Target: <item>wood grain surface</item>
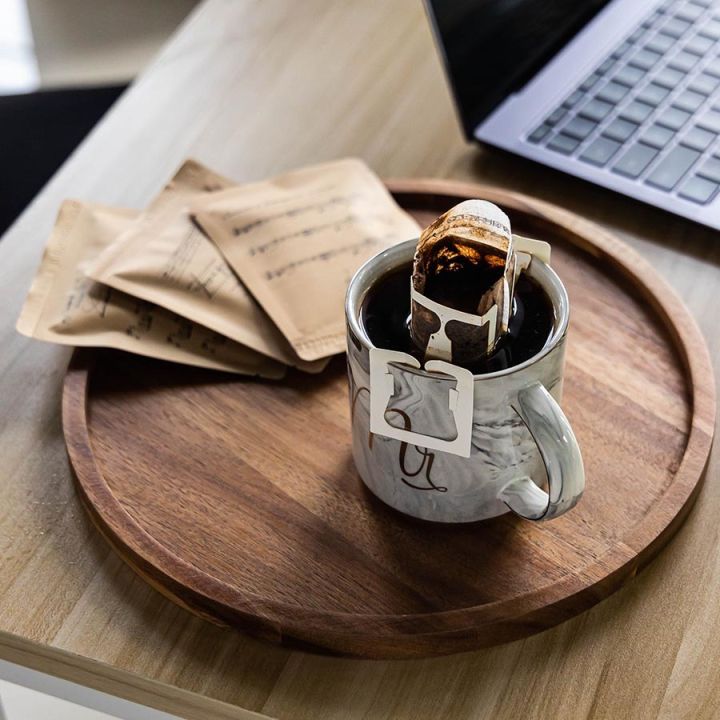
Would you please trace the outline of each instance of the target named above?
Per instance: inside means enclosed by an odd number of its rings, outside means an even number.
[[[345,364],[339,357],[320,378],[296,372],[281,382],[260,382],[107,352],[79,351],[67,375],[63,400],[63,429],[81,493],[96,524],[127,562],[156,588],[201,615],[276,642],[361,657],[423,657],[474,649],[531,635],[575,615],[614,591],[649,561],[678,528],[697,492],[711,444],[715,411],[714,383],[706,344],[680,300],[647,263],[615,237],[565,211],[492,188],[441,181],[399,181],[391,185],[397,199],[423,226],[462,200],[475,197],[491,199],[509,213],[514,230],[552,242],[553,264],[569,291],[571,309],[564,405],[582,447],[588,486],[581,505],[560,520],[533,524],[508,515],[487,522],[455,527],[414,521],[384,507],[364,490],[352,462]]]
[[[538,196],[597,222],[634,247],[683,298],[706,339],[718,381],[720,345],[717,294],[720,283],[719,234],[523,160],[463,141],[422,6],[417,0],[333,2],[329,0],[207,0],[46,187],[0,243],[0,457],[0,657],[195,719],[248,718],[254,711],[276,718],[367,720],[567,718],[706,720],[720,715],[720,529],[720,451],[716,442],[695,507],[671,544],[628,585],[583,614],[534,637],[488,649],[439,658],[408,661],[348,660],[289,650],[207,622],[179,608],[145,583],[111,550],[87,518],[72,481],[60,423],[60,394],[69,351],[30,340],[15,333],[14,325],[62,199],[70,197],[135,208],[145,206],[185,157],[192,156],[238,181],[260,179],[300,165],[351,155],[361,156],[383,177],[439,177],[492,184]]]

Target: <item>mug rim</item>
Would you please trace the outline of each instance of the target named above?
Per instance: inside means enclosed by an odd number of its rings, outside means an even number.
[[[346,321],[353,333],[368,351],[376,347],[369,338],[360,319],[360,309],[373,282],[402,264],[412,261],[418,239],[411,239],[393,246],[378,253],[366,261],[356,272],[349,283],[346,295],[345,309]],[[548,265],[534,256],[525,272],[543,288],[551,303],[555,316],[553,330],[540,351],[518,365],[488,373],[473,374],[473,380],[488,380],[511,375],[535,364],[545,357],[557,347],[566,335],[569,322],[569,300],[566,289],[555,271]],[[423,368],[419,369],[411,368],[418,374],[430,374]]]

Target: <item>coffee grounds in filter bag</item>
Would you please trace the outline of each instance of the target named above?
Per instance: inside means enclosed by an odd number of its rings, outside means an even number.
[[[492,353],[507,331],[512,308],[515,277],[515,258],[509,219],[497,206],[483,200],[468,200],[452,208],[423,231],[418,242],[414,260],[411,291],[412,307],[410,328],[413,341],[423,352],[425,359],[439,359],[462,365],[472,364]]]
[[[377,347],[410,353],[423,362],[433,359],[449,361],[479,374],[505,369],[525,361],[539,352],[552,332],[554,317],[553,309],[542,288],[523,271],[533,255],[549,263],[550,248],[547,243],[512,234],[508,217],[492,203],[471,199],[451,209],[424,230],[418,242],[412,267],[400,268],[381,279],[363,304],[362,319],[372,343]]]

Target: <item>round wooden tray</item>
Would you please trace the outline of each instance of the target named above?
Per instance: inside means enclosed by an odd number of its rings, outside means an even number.
[[[468,196],[486,198],[505,207],[517,232],[551,241],[554,266],[569,290],[572,310],[563,405],[583,450],[588,485],[582,502],[565,517],[540,525],[509,516],[466,526],[434,525],[412,520],[390,510],[363,489],[351,459],[347,391],[343,358],[336,358],[321,377],[292,372],[283,382],[263,382],[159,362],[110,351],[77,352],[65,380],[63,403],[64,434],[82,498],[98,528],[135,571],[176,602],[216,622],[230,624],[274,642],[363,657],[414,657],[463,651],[530,635],[568,619],[615,591],[655,555],[679,527],[699,489],[714,431],[715,393],[708,351],[694,321],[669,287],[636,252],[600,228],[544,202],[488,187],[431,180],[389,182],[395,198],[423,224]]]

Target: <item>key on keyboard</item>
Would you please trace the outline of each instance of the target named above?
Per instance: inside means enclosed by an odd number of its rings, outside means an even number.
[[[670,90],[662,86],[655,83],[650,83],[637,95],[638,99],[656,107],[669,95]]]
[[[713,132],[720,133],[720,112],[711,111],[702,116],[697,122],[701,126]]]
[[[704,69],[706,73],[710,74],[716,77],[720,77],[720,58],[716,58],[709,63]]]
[[[662,28],[663,32],[675,38],[680,38],[688,29],[692,24],[688,21],[675,17],[671,17]]]
[[[555,136],[548,144],[548,148],[552,149],[564,154],[571,154],[579,145],[580,141],[568,135],[560,133]]]
[[[701,57],[705,55],[714,45],[713,41],[709,38],[698,35],[688,41],[685,48],[688,52],[694,53]]]
[[[674,132],[668,128],[666,128],[655,124],[650,126],[640,138],[641,141],[658,149],[662,149],[667,146],[667,145],[674,136]]]
[[[716,134],[702,128],[695,126],[687,133],[683,139],[683,143],[693,148],[701,151],[705,150],[714,142],[717,137]]]
[[[679,145],[661,160],[645,181],[648,184],[660,189],[667,190],[672,190],[696,161],[700,155],[699,151],[680,145]]]
[[[684,198],[700,204],[705,204],[711,200],[715,195],[718,189],[719,185],[709,180],[695,176],[687,179],[680,188],[679,195]]]
[[[566,116],[566,111],[562,108],[557,108],[545,120],[546,124],[553,126],[562,120]]]
[[[714,41],[720,40],[720,23],[716,19],[711,21],[703,24],[700,29],[700,34],[710,38]]]
[[[626,140],[636,131],[639,126],[638,124],[617,117],[603,132],[604,136],[608,137],[620,142],[624,142]]]
[[[648,118],[654,108],[646,103],[636,100],[626,106],[621,112],[621,116],[629,120],[637,123],[641,123]]]
[[[596,72],[602,75],[607,74],[613,67],[615,63],[614,59],[611,57],[606,60],[597,68]]]
[[[658,153],[658,150],[649,146],[640,143],[636,143],[627,151],[613,167],[614,172],[633,178],[638,178]]]
[[[595,165],[604,166],[615,154],[621,146],[619,142],[604,137],[600,137],[590,144],[586,150],[580,155],[580,159]]]
[[[695,112],[703,103],[706,99],[705,96],[697,92],[690,90],[686,90],[673,100],[673,105],[691,112]]]
[[[676,42],[674,38],[666,34],[659,33],[648,41],[645,47],[659,53],[666,53],[674,44]]]
[[[571,108],[578,104],[583,98],[584,94],[580,91],[576,90],[564,101],[563,106],[567,108]]]
[[[596,99],[592,99],[582,107],[578,114],[591,120],[600,121],[604,119],[614,107],[612,105],[604,101]]]
[[[676,55],[669,63],[670,67],[676,68],[686,73],[693,68],[700,58],[695,54],[683,50]]]
[[[630,58],[630,65],[640,68],[647,71],[655,65],[659,61],[662,56],[661,54],[652,50],[645,49],[643,48]]]
[[[714,181],[720,184],[720,158],[716,157],[711,157],[702,164],[696,172],[699,175]]]
[[[704,10],[702,6],[696,4],[686,3],[685,5],[679,8],[676,12],[676,17],[693,22],[698,19]]]
[[[593,73],[585,79],[579,87],[580,91],[586,92],[593,88],[597,83],[600,79],[600,75]]]
[[[671,90],[675,88],[685,77],[683,73],[679,70],[668,67],[664,68],[652,78],[655,82]]]
[[[614,78],[618,82],[623,84],[631,88],[635,86],[644,76],[645,72],[639,68],[628,65],[618,70]]]
[[[690,82],[689,87],[690,89],[707,96],[714,92],[720,84],[720,78],[715,77],[705,73],[701,73]]]
[[[576,116],[571,120],[562,128],[562,132],[581,141],[588,137],[598,125],[592,121],[579,116]]]
[[[550,126],[546,125],[541,125],[532,132],[528,137],[529,142],[538,143],[545,139],[549,134],[551,130]]]
[[[657,123],[673,130],[678,130],[685,124],[692,114],[678,108],[673,107],[669,107],[656,118]]]
[[[624,55],[632,48],[632,44],[626,41],[619,46],[612,54],[612,58],[619,59]]]
[[[596,97],[602,100],[615,104],[622,100],[629,91],[630,88],[622,84],[612,81],[610,81],[598,92]]]

